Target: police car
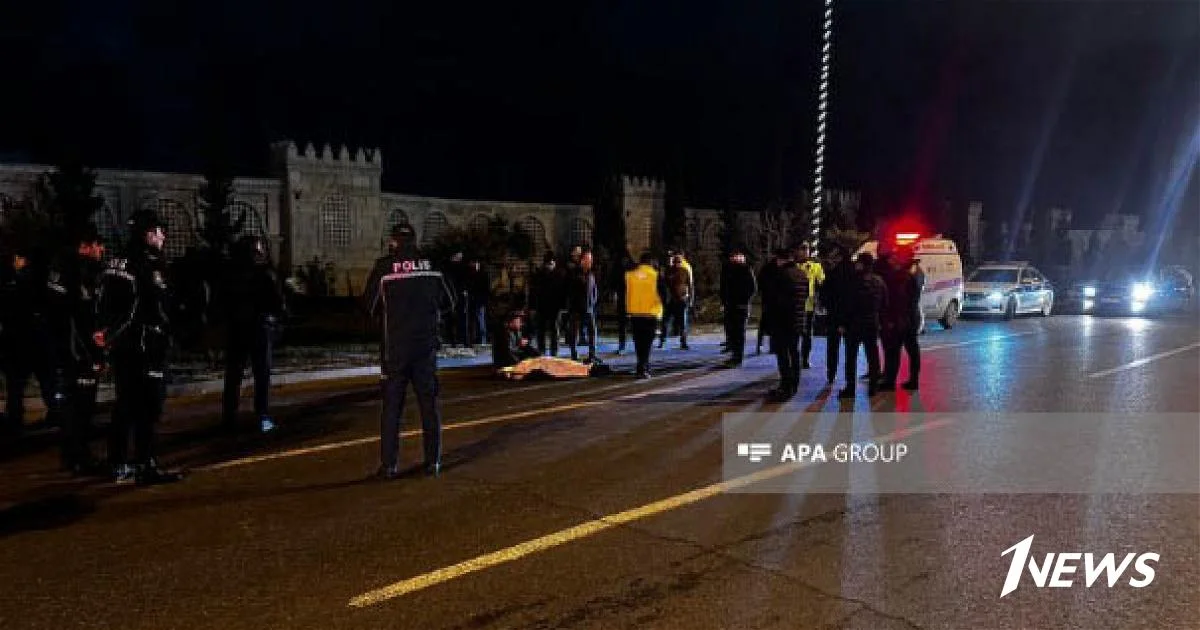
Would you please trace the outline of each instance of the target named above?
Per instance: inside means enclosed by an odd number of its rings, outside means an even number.
[[[967,278],[962,311],[962,315],[1001,315],[1006,319],[1013,319],[1017,314],[1036,313],[1046,317],[1052,313],[1054,301],[1054,291],[1052,286],[1041,272],[1027,262],[986,263],[975,269]]]
[[[964,285],[962,260],[955,243],[939,234],[932,237],[923,237],[916,233],[902,232],[895,235],[895,246],[900,247],[911,247],[925,275],[925,283],[921,298],[921,303],[923,319],[935,319],[946,329],[952,328],[959,318],[963,301],[963,289]],[[855,255],[867,252],[878,259],[879,242],[871,239],[859,247]],[[924,320],[920,328],[924,331]]]

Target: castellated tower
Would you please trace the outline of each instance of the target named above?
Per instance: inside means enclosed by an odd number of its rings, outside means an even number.
[[[642,252],[661,247],[661,228],[665,214],[665,182],[655,180],[651,178],[625,176],[621,178],[620,196],[625,225],[627,249],[636,261]]]
[[[382,161],[381,150],[357,148],[352,154],[344,144],[335,151],[328,143],[319,151],[309,143],[301,151],[294,142],[284,141],[272,145],[276,174],[283,182],[281,221],[282,242],[290,244],[280,255],[281,266],[303,265],[317,257],[321,261],[336,261],[332,288],[337,295],[361,291],[363,281],[379,251],[379,240],[386,220],[380,204]]]

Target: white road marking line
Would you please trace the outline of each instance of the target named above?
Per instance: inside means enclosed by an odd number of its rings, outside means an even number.
[[[523,557],[587,537],[618,526],[693,504],[726,492],[785,475],[816,464],[811,460],[770,467],[758,472],[700,488],[615,514],[605,516],[562,530],[453,565],[385,586],[354,597],[348,603],[348,607],[363,608],[434,586],[482,570],[517,560]],[[873,440],[880,443],[890,442],[950,424],[954,420],[947,418],[932,421],[877,437]]]
[[[1196,342],[1191,344],[1156,354],[1105,370],[1089,374],[1088,378],[1101,378],[1113,374],[1137,368],[1157,360],[1185,352],[1193,349],[1200,348],[1200,342]]]
[[[225,469],[280,459],[295,457],[378,442],[379,435],[360,438],[245,457],[193,468],[192,471],[208,471]],[[604,399],[571,403],[554,407],[540,407],[535,409],[446,424],[442,427],[444,431],[476,427],[539,415],[571,410],[605,404],[613,400]],[[636,381],[616,384],[563,397],[557,400],[562,400],[583,395],[592,395],[616,389],[626,388],[641,383]],[[675,377],[706,370],[707,366],[668,374],[664,376]],[[420,429],[403,431],[400,437],[413,437],[421,435]]]
[[[991,336],[986,338],[980,339],[970,340],[954,343],[935,345],[921,348],[922,352],[932,351],[942,349],[995,341],[1011,338],[1026,336],[1035,334],[1040,331],[1029,331],[1025,332]]]

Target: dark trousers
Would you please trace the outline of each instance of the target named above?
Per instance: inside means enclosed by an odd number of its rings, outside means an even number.
[[[223,401],[223,422],[227,425],[232,425],[236,422],[243,374],[247,361],[250,363],[254,385],[254,413],[261,418],[269,414],[269,402],[274,330],[266,324],[250,325],[250,331],[243,328],[232,330],[226,347]]]
[[[586,332],[589,351],[588,358],[595,358],[596,352],[596,322],[594,313],[587,313],[573,312],[569,314],[570,322],[570,348],[572,360],[578,360],[577,347],[577,341],[581,339],[581,333]]]
[[[617,317],[618,341],[618,351],[624,351],[626,344],[628,319],[624,310],[624,296],[621,296],[621,305],[618,310]]]
[[[487,339],[487,314],[486,303],[481,300],[479,301],[471,301],[470,308],[471,323],[473,327],[473,334],[472,341],[477,345],[485,344]]]
[[[63,432],[61,449],[63,464],[68,465],[86,462],[92,458],[89,444],[92,436],[98,384],[98,375],[91,366],[78,366],[67,375],[70,390],[67,399],[67,408],[63,409]]]
[[[884,353],[883,383],[894,384],[899,376],[901,349],[907,354],[909,361],[909,380],[914,383],[918,383],[920,368],[920,351],[918,339],[918,330],[912,326],[904,326],[904,327],[885,332],[882,337]]]
[[[840,352],[840,347],[843,342],[843,334],[838,331],[836,326],[831,323],[827,332],[826,339],[826,373],[827,379],[830,383],[835,379],[836,375]]]
[[[547,348],[546,341],[549,336],[549,356],[557,356],[558,352],[560,332],[559,327],[559,309],[540,311],[534,313],[538,352],[545,354]]]
[[[467,293],[460,294],[458,303],[454,306],[457,332],[455,336],[456,342],[462,345],[471,345],[472,341],[470,323],[470,314],[471,310]]]
[[[441,436],[442,426],[440,414],[436,351],[430,351],[427,355],[410,359],[398,365],[385,366],[381,384],[383,400],[381,423],[381,464],[386,467],[395,467],[398,462],[400,431],[408,384],[411,383],[417,398],[421,418],[424,455],[424,463],[428,465],[441,464]]]
[[[868,388],[873,391],[881,376],[880,363],[878,348],[878,333],[872,332],[848,331],[845,337],[845,369],[846,387],[852,390],[855,386],[857,378],[856,373],[859,347],[863,346],[868,365]]]
[[[800,341],[800,357],[803,363],[807,365],[811,355],[815,314],[812,310],[805,313],[804,318]]]
[[[637,361],[636,371],[640,374],[648,371],[652,344],[657,331],[658,323],[657,319],[652,317],[633,316],[629,318],[629,326],[633,339]]]
[[[44,350],[26,349],[16,349],[5,356],[3,369],[6,383],[6,423],[18,428],[23,427],[25,410],[24,403],[26,389],[31,377],[37,377],[40,393],[47,410],[48,418],[51,422],[61,422],[60,414],[57,410],[63,398],[56,396],[56,392],[61,393],[63,380],[62,375],[57,374],[52,361],[47,358]]]
[[[681,345],[687,345],[688,323],[688,307],[686,302],[676,301],[666,303],[664,315],[661,325],[661,340],[664,344],[670,330],[673,333],[671,323],[674,327],[679,333]]]
[[[726,342],[734,363],[739,363],[743,362],[746,337],[746,330],[749,314],[749,306],[726,306],[724,316],[724,323]]]
[[[799,336],[793,331],[771,331],[771,347],[776,356],[782,386],[789,389],[793,389],[798,385],[800,368]]]
[[[162,415],[165,398],[165,383],[162,363],[151,362],[144,354],[131,353],[113,356],[112,370],[116,397],[111,420],[108,457],[111,464],[118,465],[129,463],[128,446],[131,432],[134,443],[134,463],[140,465],[150,465],[155,457],[155,428]]]

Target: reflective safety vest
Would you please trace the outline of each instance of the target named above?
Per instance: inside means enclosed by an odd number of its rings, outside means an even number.
[[[626,290],[626,315],[633,317],[653,317],[660,320],[663,313],[663,305],[659,290],[659,279],[658,272],[650,265],[642,264],[625,274]]]
[[[811,312],[815,310],[817,292],[818,286],[824,282],[825,277],[822,265],[817,261],[809,260],[798,265],[807,276],[809,281],[808,294],[805,307],[806,312]]]

